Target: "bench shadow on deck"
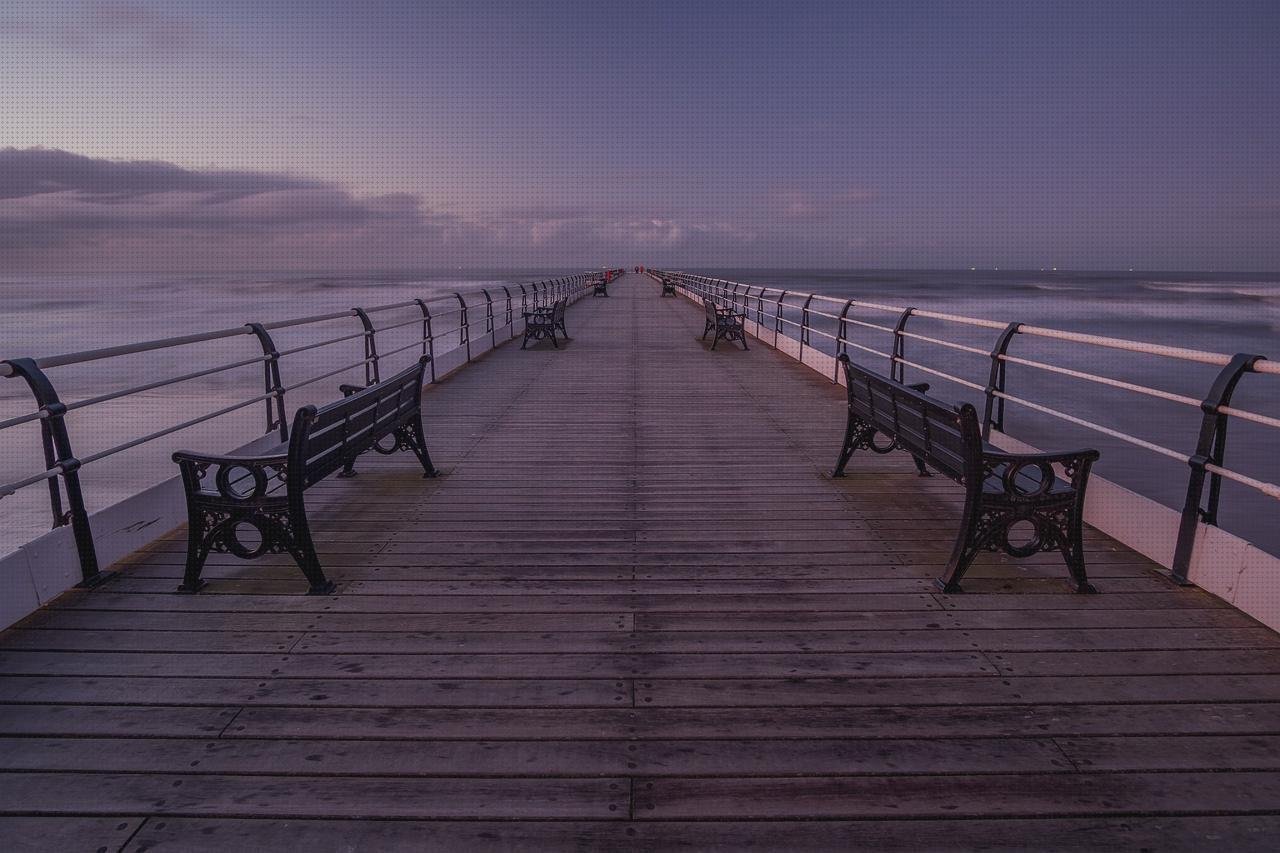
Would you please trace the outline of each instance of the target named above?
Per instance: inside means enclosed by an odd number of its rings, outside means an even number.
[[[1148,561],[1092,530],[1086,540],[1097,597],[1070,594],[1058,555],[1017,562],[988,556],[973,566],[963,596],[936,595],[932,586],[954,537],[960,491],[941,478],[918,480],[906,455],[855,459],[846,481],[825,480],[844,428],[843,391],[759,345],[747,351],[698,343],[703,314],[684,300],[659,299],[659,285],[634,275],[570,309],[565,348],[506,346],[424,395],[427,441],[444,477],[425,481],[408,456],[361,458],[361,477],[317,485],[312,513],[321,560],[338,593],[311,598],[292,563],[211,558],[202,595],[175,596],[186,541],[173,535],[134,558],[118,579],[92,592],[72,592],[0,638],[0,829],[6,849],[211,850],[237,849],[610,848],[1052,848],[1265,848],[1280,825],[1280,645],[1276,634],[1206,594],[1169,585]]]

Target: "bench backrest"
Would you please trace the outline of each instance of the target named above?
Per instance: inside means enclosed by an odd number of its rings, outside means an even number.
[[[344,399],[321,407],[305,406],[298,410],[294,419],[288,451],[288,476],[290,483],[298,483],[304,488],[324,478],[419,414],[424,371],[429,359],[424,357],[414,365],[387,379],[369,386]]]
[[[840,357],[847,383],[848,404],[853,414],[885,436],[893,438],[905,450],[923,458],[944,475],[965,484],[981,482],[983,445],[976,410],[970,403],[954,407],[858,365],[842,353]]]
[[[703,303],[707,321],[710,323],[716,322],[717,314],[717,308],[714,302],[710,299],[706,297],[703,297]]]
[[[563,322],[567,305],[567,299],[561,299],[554,302],[552,313],[552,320],[553,324],[558,325]]]

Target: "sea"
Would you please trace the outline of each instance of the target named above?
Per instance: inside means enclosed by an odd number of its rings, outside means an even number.
[[[784,298],[784,317],[798,320],[802,293],[1058,329],[1228,354],[1249,353],[1280,358],[1280,274],[1152,271],[716,269],[686,270],[794,294]],[[0,275],[5,309],[0,316],[0,358],[40,357],[226,328],[488,288],[489,292],[574,271],[529,269],[382,272],[365,274],[208,274]],[[1203,414],[1198,408],[1028,367],[1012,366],[1007,393],[1185,455],[1194,450]],[[261,394],[261,366],[251,365],[77,410],[67,417],[76,454],[85,457]],[[1186,464],[1077,424],[1067,423],[1011,402],[1006,411],[1006,432],[1043,448],[1097,447],[1103,454],[1095,472],[1175,508],[1182,508],[1189,470]],[[264,430],[264,410],[257,403],[198,426],[184,429],[85,466],[82,476],[90,511],[100,509],[174,474],[169,454],[180,447],[225,450]],[[62,400],[71,402],[255,356],[256,341],[242,336],[207,344],[50,369]],[[1215,378],[1217,367],[1161,357],[1019,335],[1010,354],[1202,400]],[[1223,487],[1219,524],[1269,551],[1280,554],[1280,502],[1230,482]],[[1280,484],[1280,430],[1239,420],[1230,427],[1225,466],[1266,482]],[[48,489],[37,483],[0,499],[0,555],[49,530]],[[897,320],[893,311],[857,307],[848,313],[852,357],[883,370],[892,339],[881,329]],[[985,386],[991,362],[983,355],[908,338],[907,360]],[[44,470],[37,426],[29,423],[0,431],[0,484]],[[361,341],[356,337],[289,356],[287,385],[361,360]],[[907,330],[987,353],[996,338],[994,330],[914,317]],[[1232,401],[1240,408],[1280,418],[1280,376],[1248,375]],[[402,347],[401,361],[415,357],[416,307],[381,313],[374,325],[398,327],[379,338],[383,352]],[[281,350],[360,331],[350,317],[276,333]],[[30,395],[20,379],[0,380],[0,421],[33,411]],[[907,368],[907,381],[931,381],[934,394],[981,404],[982,393],[919,369]],[[338,381],[360,381],[360,367],[290,393],[289,407],[325,401]],[[835,321],[821,316],[840,304],[815,300],[810,345],[831,351]]]

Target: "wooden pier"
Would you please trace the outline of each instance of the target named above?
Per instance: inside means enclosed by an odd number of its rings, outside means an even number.
[[[201,595],[177,595],[186,539],[172,535],[131,560],[118,578],[93,591],[70,593],[0,637],[0,833],[4,850],[689,849],[1271,849],[1280,826],[1280,637],[1207,593],[1171,585],[1150,562],[1095,532],[1087,533],[1090,576],[1102,595],[1072,595],[1058,554],[1020,562],[985,556],[968,574],[965,595],[943,596],[932,586],[951,549],[961,493],[945,478],[918,479],[908,455],[856,456],[844,481],[826,479],[844,428],[844,391],[766,348],[700,344],[703,314],[684,299],[659,299],[659,284],[630,274],[604,298],[570,307],[567,346],[502,347],[423,396],[428,445],[444,477],[425,481],[411,454],[361,459],[359,478],[328,480],[310,492],[320,554],[337,594],[311,597],[292,562],[211,559]]]

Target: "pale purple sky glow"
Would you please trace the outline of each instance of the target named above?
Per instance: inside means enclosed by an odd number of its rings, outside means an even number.
[[[1268,2],[652,3],[192,2],[188,0],[21,0],[0,7],[0,269],[357,269],[654,263],[690,266],[919,267],[1020,267],[1276,270],[1280,263],[1280,4]]]

